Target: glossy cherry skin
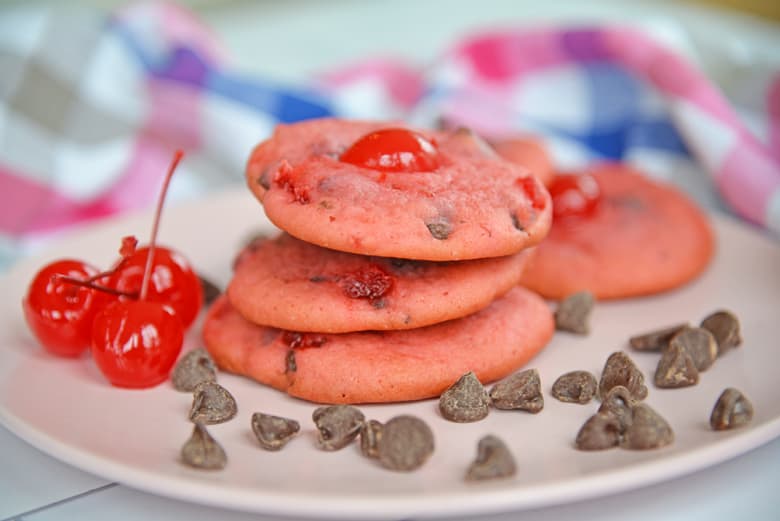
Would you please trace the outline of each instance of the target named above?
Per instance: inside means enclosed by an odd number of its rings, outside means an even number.
[[[92,356],[101,372],[113,386],[128,388],[146,388],[154,386],[166,380],[182,349],[184,331],[180,320],[159,302],[127,300],[114,302],[105,307],[95,318],[92,331]]]
[[[340,161],[352,164],[361,167],[386,172],[433,172],[439,165],[438,151],[435,144],[419,133],[403,128],[387,128],[370,133],[360,138],[341,154]]]
[[[597,181],[591,176],[587,174],[559,174],[554,179],[549,189],[553,205],[553,218],[563,218],[575,216],[587,216],[593,213],[601,200],[601,191]]]
[[[97,274],[97,269],[78,260],[62,259],[51,263],[43,267],[35,276],[22,303],[26,321],[32,332],[44,348],[54,354],[67,357],[77,357],[87,350],[90,344],[92,325],[95,316],[109,301],[111,297],[101,292],[58,279],[59,275],[85,280]]]
[[[158,302],[170,307],[174,314],[179,317],[185,330],[193,323],[203,305],[203,292],[199,277],[182,255],[165,247],[155,246],[153,268],[146,299],[151,302]],[[108,279],[108,285],[118,291],[138,295],[140,290],[149,250],[149,247],[142,247],[121,262],[120,268]]]

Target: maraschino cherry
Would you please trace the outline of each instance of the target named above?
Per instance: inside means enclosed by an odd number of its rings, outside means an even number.
[[[421,134],[404,128],[387,128],[372,132],[360,138],[341,154],[340,161],[352,164],[361,167],[386,172],[431,172],[437,169],[439,165],[438,151],[434,143]]]
[[[196,318],[203,304],[203,293],[200,278],[182,255],[168,248],[157,246],[154,250],[154,260],[147,290],[147,300],[162,303],[180,319],[185,330],[189,328]],[[107,285],[124,295],[139,295],[151,249],[147,246],[138,249],[121,260],[108,279]],[[120,297],[121,300],[129,297]]]
[[[23,300],[23,307],[25,318],[34,335],[45,349],[58,356],[76,357],[86,351],[90,344],[92,325],[95,315],[108,301],[110,297],[105,293],[89,287],[69,283],[65,278],[87,281],[98,275],[98,270],[86,263],[73,259],[63,259],[52,262],[41,269],[34,277]]]
[[[149,290],[157,251],[156,244],[157,233],[163,204],[172,175],[183,154],[178,150],[167,173],[157,206],[151,239],[144,256],[145,263],[137,299],[120,299],[109,304],[95,317],[92,329],[92,355],[98,367],[112,385],[131,388],[144,388],[156,385],[166,380],[182,348],[184,329],[182,322],[171,307],[162,302],[149,299]],[[133,258],[135,253],[124,259]]]
[[[601,191],[597,182],[590,174],[560,174],[555,176],[549,190],[553,206],[553,217],[558,219],[576,216],[586,216],[593,213],[601,200]]]

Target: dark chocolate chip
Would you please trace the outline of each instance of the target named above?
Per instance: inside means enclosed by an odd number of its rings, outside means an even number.
[[[614,386],[622,386],[626,388],[636,400],[642,400],[647,396],[648,390],[644,383],[644,376],[627,354],[620,351],[611,354],[608,358],[603,369],[599,385],[599,396],[604,397]]]
[[[639,351],[661,351],[668,345],[671,338],[685,328],[690,326],[686,323],[682,323],[634,336],[629,339],[629,343],[632,348]]]
[[[194,391],[198,384],[207,381],[213,382],[216,381],[216,367],[209,353],[203,348],[199,348],[186,353],[177,363],[172,373],[171,378],[174,388],[179,391],[190,392]]]
[[[381,422],[372,419],[367,422],[364,422],[360,430],[360,448],[363,455],[370,458],[379,458],[378,445],[381,439],[383,426]]]
[[[489,396],[493,405],[498,409],[517,410],[522,410],[533,413],[537,413],[543,409],[544,402],[539,374],[536,369],[527,369],[513,374],[496,383],[489,392]]]
[[[586,404],[591,401],[596,394],[598,386],[597,380],[594,375],[587,371],[578,370],[565,373],[556,379],[552,387],[552,395],[560,401],[568,403]]]
[[[587,291],[582,291],[570,295],[560,302],[555,312],[555,322],[557,330],[570,332],[584,335],[589,333],[590,329],[588,321],[595,302],[593,294]]]
[[[489,413],[490,399],[486,390],[473,372],[468,372],[462,376],[449,388],[441,396],[439,402],[439,409],[444,418],[454,422],[465,423],[478,421],[486,417]]]
[[[312,418],[318,430],[318,446],[324,450],[331,451],[339,450],[353,441],[361,431],[365,418],[360,410],[350,405],[335,405],[317,408],[313,413]]]
[[[222,423],[232,419],[237,413],[237,405],[235,400],[231,394],[223,387],[215,382],[206,381],[197,385],[193,393],[193,401],[189,416],[190,420],[194,423],[200,423],[208,425]]]
[[[257,412],[252,415],[251,422],[251,426],[258,442],[264,449],[272,451],[278,451],[288,443],[300,430],[300,424],[294,420],[282,417]]]
[[[618,446],[620,442],[620,438],[622,430],[618,418],[612,413],[605,411],[600,411],[593,415],[582,425],[575,438],[575,447],[580,450],[586,451],[603,450]]]
[[[402,471],[412,471],[423,465],[429,458],[434,450],[434,437],[430,428],[422,419],[409,415],[403,415],[392,418],[381,427],[381,436],[377,439],[376,450],[378,460],[382,466],[391,470]]]
[[[227,457],[225,451],[221,446],[208,432],[205,426],[199,423],[195,423],[191,437],[186,441],[181,450],[181,459],[184,464],[195,468],[209,470],[219,470],[225,468],[227,461]]]
[[[202,288],[204,305],[208,306],[214,302],[219,295],[221,295],[222,291],[219,287],[207,278],[201,275],[200,274],[199,279]]]
[[[740,346],[742,342],[740,330],[740,324],[735,314],[725,310],[721,310],[707,316],[701,323],[701,327],[710,331],[713,335],[717,343],[719,356],[731,349]]]
[[[715,430],[726,430],[740,427],[750,423],[753,417],[754,411],[752,403],[745,395],[735,388],[727,388],[720,395],[711,413],[710,420],[711,427]]]
[[[448,238],[452,232],[452,223],[445,217],[441,216],[436,219],[427,223],[426,226],[433,238],[440,240],[444,240]]]
[[[659,448],[671,444],[674,440],[674,434],[672,429],[665,419],[647,404],[641,402],[634,405],[632,409],[632,414],[631,423],[623,434],[621,442],[621,447],[633,450],[645,450]]]
[[[504,442],[499,438],[493,435],[487,435],[480,439],[478,443],[476,459],[470,465],[466,473],[466,481],[479,481],[510,477],[516,474],[516,465],[515,460],[511,452]]]
[[[699,382],[699,372],[694,361],[689,352],[678,343],[672,342],[664,351],[658,363],[654,377],[654,382],[657,387],[662,388],[677,388],[695,385]]]

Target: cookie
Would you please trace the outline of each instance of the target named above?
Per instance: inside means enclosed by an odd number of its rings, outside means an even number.
[[[562,176],[556,179],[550,188],[554,206],[554,223],[548,236],[538,248],[522,277],[523,285],[550,299],[562,299],[576,292],[588,290],[599,300],[621,298],[653,294],[672,289],[687,283],[704,271],[713,255],[715,240],[707,217],[688,197],[672,186],[650,179],[627,166],[619,164],[603,164],[584,172],[587,177]],[[565,189],[573,180],[581,184],[575,191]]]
[[[436,262],[365,256],[331,250],[310,244],[284,233],[276,237],[255,240],[238,256],[234,274],[227,291],[232,305],[250,322],[290,330],[335,333],[365,330],[410,329],[461,317],[483,308],[518,284],[525,264],[532,251],[526,250],[514,255],[467,261]]]
[[[252,324],[233,309],[227,297],[223,295],[211,307],[204,322],[203,337],[207,349],[218,366],[225,371],[247,376],[296,397],[319,403],[378,403],[416,400],[438,396],[467,371],[473,371],[484,384],[499,379],[524,365],[550,341],[554,328],[552,314],[542,298],[518,286],[481,311],[466,317],[427,327],[401,331],[365,332],[334,334],[296,333]]]
[[[246,174],[248,186],[262,204],[269,219],[281,229],[302,240],[332,249],[366,255],[437,261],[464,260],[514,254],[541,241],[547,233],[551,219],[549,193],[528,170],[484,150],[484,142],[465,131],[442,132],[414,131],[397,124],[321,119],[278,126],[272,137],[255,148],[248,162]],[[394,139],[405,132],[407,139]]]
[[[541,141],[530,136],[519,136],[517,137],[509,137],[491,141],[492,146],[499,156],[506,160],[520,165],[530,170],[545,186],[549,186],[554,176],[554,171],[552,159]]]

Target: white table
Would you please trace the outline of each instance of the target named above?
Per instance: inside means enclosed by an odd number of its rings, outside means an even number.
[[[765,22],[663,2],[646,3],[596,2],[567,3],[484,0],[473,3],[444,1],[387,3],[347,1],[321,2],[312,1],[243,3],[221,2],[198,7],[199,12],[225,42],[241,70],[293,82],[319,71],[369,55],[390,54],[424,63],[464,31],[496,22],[526,24],[541,20],[592,20],[615,19],[664,23],[674,19],[691,38],[704,66],[728,90],[728,75],[720,76],[718,57],[725,54],[740,59],[771,60],[778,58],[779,28]],[[780,508],[780,440],[775,440],[751,452],[711,468],[661,484],[598,499],[537,510],[489,516],[483,520],[533,519],[560,520],[600,519],[604,521],[683,520],[777,519]],[[217,509],[146,494],[81,471],[49,457],[0,426],[0,519],[35,521],[67,519],[93,520],[158,519],[195,521],[202,519],[243,520],[269,520],[277,518]],[[306,33],[306,38],[290,37]],[[403,26],[403,37],[397,32]]]

